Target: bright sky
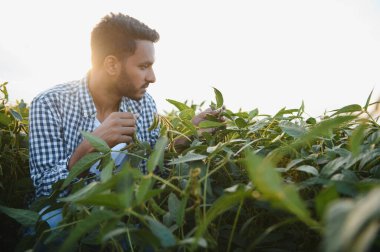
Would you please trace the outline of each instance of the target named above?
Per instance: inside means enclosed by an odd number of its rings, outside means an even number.
[[[58,83],[83,77],[90,67],[90,54],[89,43],[91,29],[102,17],[112,11],[126,13],[142,21],[159,32],[162,39],[156,44],[156,58],[155,69],[157,82],[150,87],[150,92],[155,99],[160,112],[174,108],[165,99],[174,99],[179,101],[192,100],[197,103],[204,101],[208,104],[214,99],[213,86],[223,93],[227,107],[235,111],[239,109],[248,110],[258,108],[261,113],[273,114],[283,107],[298,108],[303,100],[308,113],[313,116],[322,115],[325,110],[331,110],[355,103],[363,105],[373,88],[375,98],[380,98],[380,0],[322,0],[308,1],[304,0],[230,1],[208,1],[202,0],[180,1],[176,0],[154,1],[69,0],[61,1],[12,1],[0,0],[0,81],[9,81],[10,100],[23,99],[29,103],[38,93]]]

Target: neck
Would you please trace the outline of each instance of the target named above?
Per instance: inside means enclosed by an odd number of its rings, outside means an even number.
[[[88,78],[88,87],[93,99],[96,108],[98,121],[102,122],[106,118],[113,112],[119,111],[120,102],[122,97],[118,95],[112,90],[112,86],[110,80],[105,77],[105,75],[100,72],[96,71],[91,71]]]

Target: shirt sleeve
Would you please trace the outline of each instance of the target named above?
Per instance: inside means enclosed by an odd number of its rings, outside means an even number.
[[[157,113],[156,103],[155,102],[153,98],[149,95],[147,97],[147,108],[148,112],[147,121],[147,128],[149,128],[152,124]],[[153,148],[159,136],[160,132],[160,128],[158,127],[149,132],[149,143],[152,148]]]
[[[30,161],[29,159],[31,176],[36,190],[36,196],[38,197],[51,195],[52,189],[52,185],[59,180],[67,178],[68,172],[68,162],[70,159],[70,154],[66,154],[66,149],[61,120],[61,118],[56,105],[45,97],[39,97],[34,100],[31,105],[29,117],[29,141]]]

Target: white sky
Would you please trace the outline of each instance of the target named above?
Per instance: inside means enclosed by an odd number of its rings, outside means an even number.
[[[373,88],[375,98],[380,98],[380,0],[320,0],[312,1],[302,0],[232,1],[180,0],[146,1],[101,1],[97,0],[79,1],[10,1],[0,0],[0,81],[9,81],[10,100],[23,99],[29,103],[38,93],[58,83],[81,78],[90,67],[90,53],[89,44],[91,28],[109,11],[126,13],[142,21],[159,32],[162,39],[156,44],[156,58],[155,69],[157,82],[150,87],[150,92],[155,99],[160,112],[174,108],[165,99],[174,99],[179,101],[192,100],[197,103],[205,100],[208,105],[214,98],[213,85],[223,93],[226,106],[234,111],[240,108],[247,111],[256,108],[262,113],[274,114],[283,107],[298,108],[303,100],[308,114],[319,117],[325,111],[356,103],[363,105]]]

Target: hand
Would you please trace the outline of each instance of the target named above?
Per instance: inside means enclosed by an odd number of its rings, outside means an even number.
[[[207,116],[212,116],[218,119],[219,121],[224,122],[224,118],[221,115],[225,108],[223,107],[215,110],[211,110],[213,109],[209,108],[196,115],[192,120],[192,123],[196,126],[197,126],[203,121],[207,120]],[[215,131],[215,128],[206,128],[202,129],[199,129],[198,131],[198,135],[202,135],[202,133],[206,132],[211,133]]]
[[[113,112],[106,118],[98,128],[94,130],[93,135],[94,135],[104,140],[108,145],[111,148],[118,144],[123,143],[129,143],[133,141],[133,136],[136,130],[136,118],[134,114],[129,112]]]
[[[221,115],[225,108],[223,107],[216,110],[211,110],[213,109],[209,108],[193,117],[192,122],[194,126],[198,126],[201,122],[207,120],[207,115],[212,116],[223,122],[225,121],[223,117]],[[177,152],[181,152],[187,148],[189,144],[189,140],[187,138],[183,137],[178,137],[174,142],[174,147]],[[197,130],[197,134],[200,136],[205,132],[211,133],[215,131],[215,128],[203,128]]]

